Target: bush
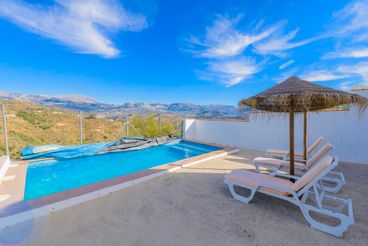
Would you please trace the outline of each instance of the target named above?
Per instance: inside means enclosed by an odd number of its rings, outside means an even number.
[[[32,111],[28,112],[24,110],[20,110],[16,112],[16,116],[19,117],[33,125],[40,128],[44,130],[51,128],[51,124],[48,122],[47,118],[44,118],[33,112]]]
[[[134,133],[129,135],[139,135],[145,137],[157,137],[159,134],[159,129],[157,121],[154,119],[154,115],[150,115],[146,117],[143,117],[135,115],[129,119],[131,126],[131,130]]]
[[[90,114],[85,118],[88,119],[96,119],[97,118],[96,114],[92,113]]]
[[[164,119],[162,116],[161,125],[161,135],[160,132],[158,120],[158,119],[159,118],[153,114],[146,116],[142,116],[134,115],[130,117],[129,121],[131,125],[130,130],[130,136],[137,135],[139,135],[145,137],[156,137],[165,136],[173,134],[174,130],[176,129],[176,125],[173,121],[173,117],[171,117]]]

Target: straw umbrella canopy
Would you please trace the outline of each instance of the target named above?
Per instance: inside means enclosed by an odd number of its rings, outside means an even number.
[[[306,112],[311,111],[316,111],[342,105],[353,104],[363,111],[368,106],[368,101],[365,97],[350,93],[319,85],[305,81],[294,76],[252,97],[240,101],[238,106],[249,106],[253,108],[268,112],[278,112],[289,113],[290,153],[290,174],[294,176],[294,114],[299,112],[304,114],[305,118],[304,123],[305,127],[304,134],[304,144],[306,145]],[[305,145],[304,152],[306,155],[306,147]]]

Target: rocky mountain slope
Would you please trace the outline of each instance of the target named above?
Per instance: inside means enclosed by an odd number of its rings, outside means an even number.
[[[57,107],[74,111],[79,111],[81,110],[88,113],[93,113],[113,119],[122,118],[126,112],[134,114],[141,113],[159,112],[166,113],[175,114],[188,117],[213,118],[247,119],[249,110],[245,109],[240,112],[235,106],[227,105],[219,105],[215,104],[209,105],[199,105],[188,103],[176,103],[168,104],[158,103],[128,102],[120,105],[103,103],[89,97],[80,95],[47,96],[41,95],[30,95],[18,93],[14,93],[0,92],[0,100],[15,100],[34,103],[42,106],[51,107]]]

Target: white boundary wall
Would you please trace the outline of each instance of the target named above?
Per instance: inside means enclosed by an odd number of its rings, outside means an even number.
[[[3,177],[5,176],[8,169],[11,163],[10,158],[7,156],[0,156],[0,185],[1,185]]]
[[[185,122],[185,138],[200,141],[248,149],[265,150],[268,148],[285,149],[289,149],[289,122],[288,115],[274,118],[269,116],[258,114],[251,114],[248,122],[240,122],[188,119]],[[359,117],[357,111],[355,109],[348,111],[333,111],[314,113],[309,113],[309,143],[320,136],[324,136],[326,140],[335,146],[334,153],[343,161],[368,164],[368,109],[364,114]],[[295,144],[296,150],[302,151],[303,119],[301,115],[296,117],[295,128]]]

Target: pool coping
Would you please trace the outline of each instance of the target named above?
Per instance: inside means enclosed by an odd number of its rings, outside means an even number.
[[[33,199],[26,201],[21,201],[4,208],[0,208],[0,230],[6,227],[13,225],[38,217],[45,216],[53,212],[95,199],[107,195],[111,193],[131,186],[177,170],[183,168],[233,153],[239,152],[239,149],[216,144],[184,139],[187,141],[223,148],[200,155],[188,158],[154,167],[130,174],[124,175],[72,189],[42,197]]]

